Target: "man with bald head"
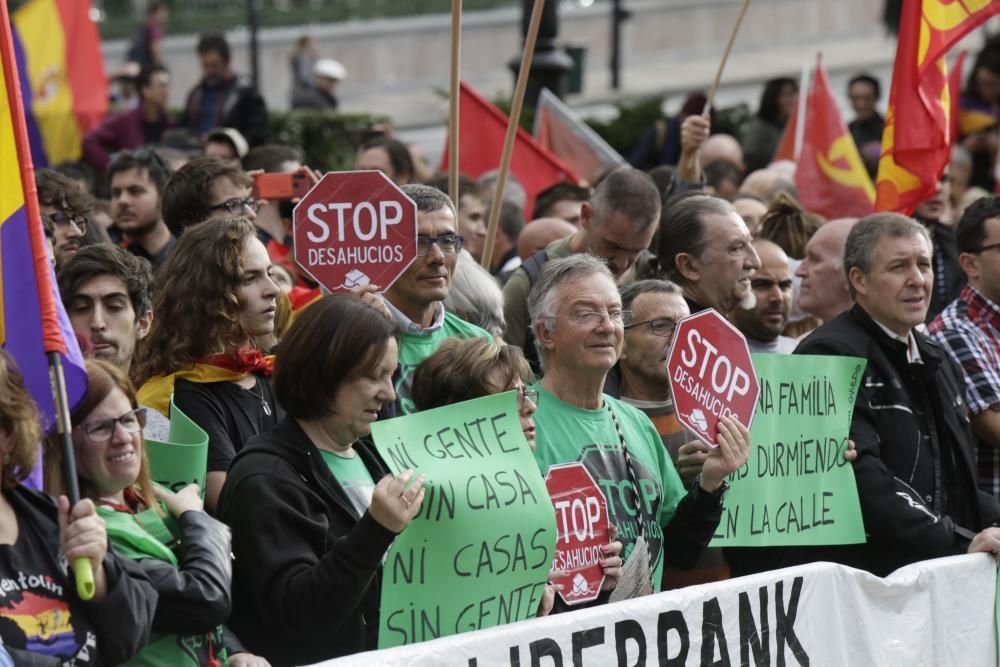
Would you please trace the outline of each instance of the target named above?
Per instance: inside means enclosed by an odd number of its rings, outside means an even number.
[[[733,205],[737,212],[743,219],[749,230],[752,236],[756,236],[759,231],[762,220],[768,210],[767,205],[761,200],[755,196],[743,194],[738,194],[732,201]]]
[[[788,321],[792,300],[792,278],[788,257],[781,247],[769,240],[757,239],[752,244],[760,259],[760,267],[751,279],[751,288],[757,303],[749,308],[738,306],[730,315],[731,322],[745,335],[750,352],[760,352],[790,354],[796,346],[795,339],[781,335]]]
[[[757,170],[748,174],[739,188],[739,195],[747,195],[755,197],[768,205],[779,192],[784,192],[798,199],[798,193],[795,183],[776,169],[769,168]]]
[[[858,218],[844,218],[829,221],[823,224],[806,245],[806,254],[795,274],[802,279],[798,305],[801,310],[827,323],[841,313],[849,309],[853,304],[844,270],[843,261],[845,242]]]
[[[720,133],[711,135],[704,143],[701,153],[701,162],[703,167],[718,161],[725,161],[731,163],[742,171],[745,169],[742,147],[735,138],[727,134]]]
[[[546,217],[534,220],[522,230],[517,240],[517,254],[522,260],[526,260],[555,241],[566,238],[576,233],[578,228],[571,223],[561,218]]]

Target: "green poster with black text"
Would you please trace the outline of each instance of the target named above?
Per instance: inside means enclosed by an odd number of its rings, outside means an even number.
[[[535,617],[550,570],[557,536],[553,506],[519,423],[516,392],[507,392],[372,424],[375,446],[394,474],[410,468],[427,476],[425,495],[419,514],[396,539],[384,560],[378,647],[385,648],[490,627]]]
[[[861,358],[806,355],[752,354],[761,389],[751,432],[751,448],[748,463],[728,477],[732,488],[725,497],[723,513],[711,546],[750,547],[849,544],[866,541],[853,468],[844,458],[857,391],[867,361]]]

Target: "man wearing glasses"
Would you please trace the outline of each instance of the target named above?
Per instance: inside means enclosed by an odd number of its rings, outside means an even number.
[[[977,436],[978,483],[980,489],[1000,497],[1000,352],[1000,196],[989,196],[978,200],[966,209],[957,227],[958,259],[969,282],[957,299],[947,306],[928,326],[932,336],[964,370],[965,390],[973,433]]]
[[[445,310],[443,301],[447,297],[457,262],[457,254],[464,240],[458,232],[456,211],[449,197],[437,188],[418,184],[402,186],[403,192],[417,205],[418,221],[417,258],[407,269],[384,293],[385,300],[400,329],[398,344],[399,366],[393,382],[397,400],[382,416],[394,416],[415,412],[411,394],[413,371],[417,365],[436,350],[444,340],[452,337],[469,338],[480,336],[492,339],[489,333]]]
[[[49,169],[38,169],[36,173],[36,186],[43,223],[52,236],[53,257],[57,268],[63,266],[67,260],[77,253],[85,243],[83,237],[87,230],[88,218],[93,213],[93,199],[83,192],[77,184],[65,175]]]
[[[251,196],[252,179],[237,165],[227,164],[216,158],[200,157],[188,162],[174,173],[164,188],[162,202],[163,218],[172,233],[178,237],[189,227],[213,219],[244,217],[254,221],[261,202]]]

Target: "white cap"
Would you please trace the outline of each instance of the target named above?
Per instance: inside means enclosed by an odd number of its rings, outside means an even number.
[[[214,140],[231,143],[236,152],[238,158],[243,159],[249,150],[248,143],[241,133],[234,128],[215,128],[206,134],[204,140],[206,142]]]
[[[347,70],[339,61],[332,59],[320,59],[315,63],[313,72],[316,77],[323,77],[338,80],[344,80],[347,76]]]

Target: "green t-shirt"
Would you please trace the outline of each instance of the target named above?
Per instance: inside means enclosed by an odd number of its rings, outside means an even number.
[[[583,463],[605,495],[611,523],[618,527],[618,539],[623,543],[625,559],[630,555],[638,535],[638,512],[641,508],[653,574],[653,590],[660,590],[664,549],[662,528],[670,522],[678,504],[686,492],[654,426],[648,417],[640,411],[614,398],[604,395],[605,407],[595,410],[578,408],[557,398],[538,383],[532,387],[540,392],[538,409],[533,418],[537,428],[535,458],[543,475],[547,473],[549,466],[579,461]],[[640,491],[641,503],[636,503],[637,495],[629,476],[619,436],[606,406],[614,410],[629,450]]]
[[[165,521],[153,508],[134,514],[119,511],[103,506],[98,506],[97,511],[106,523],[109,540],[118,554],[136,561],[151,558],[169,563],[176,567],[179,561],[170,546],[179,544],[174,533],[168,525],[174,521],[168,516]],[[221,624],[213,632],[199,635],[183,635],[153,631],[147,644],[135,657],[123,664],[129,667],[198,667],[208,663],[210,652],[223,667],[229,663],[223,640]]]
[[[398,352],[399,376],[394,389],[397,396],[398,414],[408,414],[416,412],[411,396],[413,370],[418,364],[436,351],[444,340],[451,337],[466,339],[477,337],[485,337],[492,340],[492,336],[482,328],[466,322],[457,316],[446,311],[441,326],[431,332],[419,333],[405,331],[399,335]]]
[[[319,449],[321,456],[333,475],[344,489],[359,517],[365,513],[371,504],[375,483],[370,473],[359,455],[352,448],[353,456],[345,456]]]

